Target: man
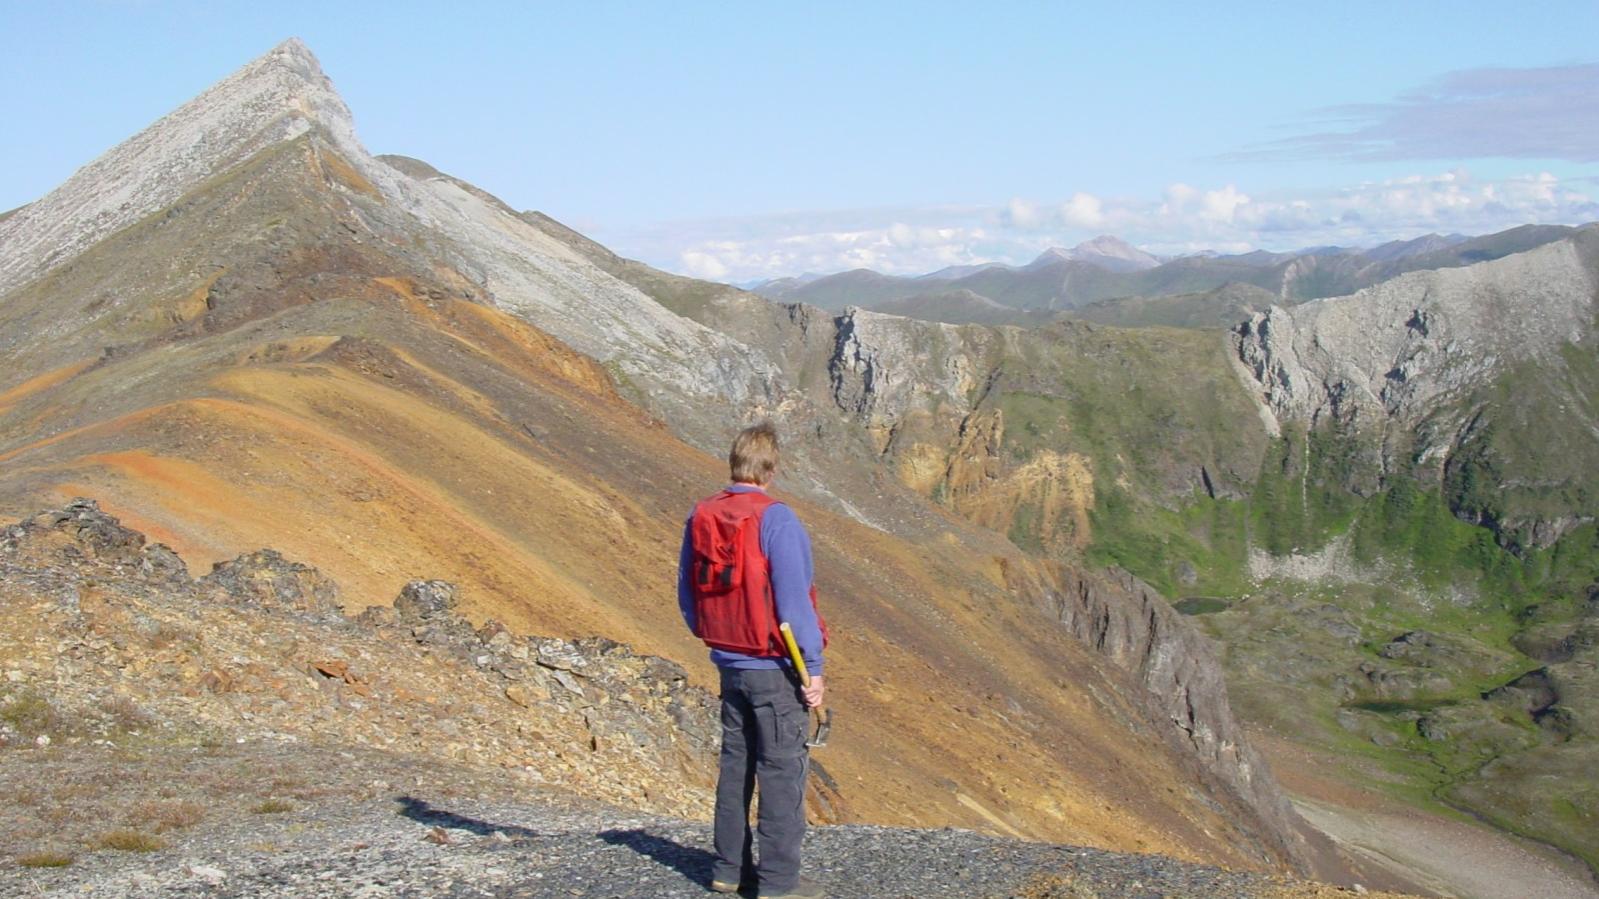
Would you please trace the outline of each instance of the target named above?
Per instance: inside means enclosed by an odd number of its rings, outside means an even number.
[[[808,535],[792,510],[765,494],[779,467],[778,435],[770,423],[762,423],[739,432],[729,454],[732,485],[696,505],[685,526],[678,585],[680,608],[690,629],[711,647],[710,660],[720,668],[722,737],[715,817],[715,854],[710,889],[729,894],[758,884],[760,899],[816,899],[824,894],[815,883],[800,877],[800,850],[806,824],[804,802],[808,769],[808,708],[821,705],[824,693],[823,666],[826,626],[815,606],[812,557]],[[802,688],[777,627],[783,621],[790,625],[810,676],[810,688]],[[759,865],[755,863],[748,808],[757,782],[761,790],[758,809]]]

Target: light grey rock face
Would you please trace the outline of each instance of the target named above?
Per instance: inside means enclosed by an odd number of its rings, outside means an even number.
[[[297,40],[289,40],[238,71],[84,167],[56,189],[0,223],[0,295],[70,259],[104,237],[166,207],[204,181],[276,143],[297,138],[319,124],[338,140],[359,150],[348,110],[308,50]]]
[[[673,313],[632,286],[603,271],[570,248],[533,227],[506,206],[445,176],[412,178],[370,157],[364,159],[384,195],[448,240],[455,267],[475,280],[491,304],[526,320],[580,352],[611,365],[644,393],[638,398],[664,416],[679,412],[680,397],[707,399],[738,406],[773,402],[784,390],[780,370],[765,354],[703,325]]]
[[[967,327],[919,321],[851,307],[836,318],[836,347],[829,365],[834,402],[846,413],[869,425],[890,426],[915,409],[930,409],[944,403],[965,411],[984,372],[979,359],[993,332]]]
[[[1364,426],[1394,420],[1408,424],[1465,390],[1484,384],[1511,363],[1551,358],[1563,344],[1581,340],[1593,326],[1596,285],[1570,239],[1471,267],[1410,273],[1348,296],[1315,301],[1287,309],[1275,306],[1235,328],[1236,351],[1260,399],[1275,421],[1316,421],[1325,414]]]

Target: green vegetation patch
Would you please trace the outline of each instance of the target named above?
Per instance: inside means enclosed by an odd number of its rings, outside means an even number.
[[[1040,451],[1046,449],[1058,451],[1070,448],[1075,441],[1070,439],[1071,430],[1068,412],[1069,402],[1063,398],[1034,393],[1016,391],[1003,394],[998,401],[1005,425],[1004,444],[1007,452],[1017,459],[1030,459]]]
[[[7,723],[26,738],[60,731],[64,725],[63,715],[47,699],[35,693],[29,692],[15,697],[0,707],[0,721]]]
[[[1349,475],[1358,464],[1358,448],[1336,438],[1324,428],[1308,432],[1301,428],[1290,428],[1269,447],[1258,478],[1248,498],[1253,542],[1274,555],[1314,550],[1347,528],[1359,508],[1360,499],[1345,487]]]
[[[1246,504],[1237,500],[1213,499],[1200,493],[1175,510],[1139,500],[1125,490],[1113,486],[1098,493],[1090,517],[1094,539],[1086,554],[1092,564],[1124,567],[1170,597],[1191,591],[1211,596],[1235,596],[1247,590],[1248,525]],[[1192,584],[1183,583],[1183,573],[1191,573]]]
[[[1385,714],[1393,714],[1407,712],[1422,712],[1429,711],[1442,707],[1455,705],[1457,700],[1446,698],[1421,698],[1417,699],[1393,700],[1370,700],[1349,703],[1347,707]]]

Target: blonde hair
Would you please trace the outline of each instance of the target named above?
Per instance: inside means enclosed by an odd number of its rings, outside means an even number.
[[[767,484],[773,479],[779,460],[779,442],[776,427],[769,422],[764,421],[740,431],[733,443],[729,455],[729,462],[732,482],[739,483]]]

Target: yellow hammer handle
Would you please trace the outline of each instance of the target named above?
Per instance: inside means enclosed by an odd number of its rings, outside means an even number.
[[[788,623],[782,622],[779,627],[803,686],[808,688],[810,684],[810,677],[802,654],[796,642],[791,629]]]

